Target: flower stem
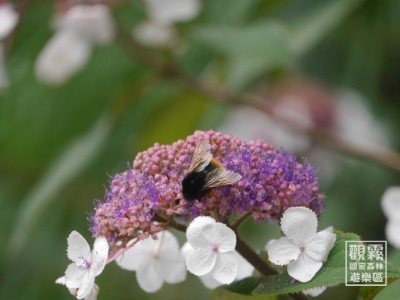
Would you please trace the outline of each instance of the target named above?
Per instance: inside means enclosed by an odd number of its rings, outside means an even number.
[[[269,266],[248,244],[239,237],[237,233],[236,234],[237,239],[236,246],[236,250],[252,265],[262,274],[265,276],[269,276],[278,274],[278,272]],[[294,299],[301,300],[305,300],[309,298],[300,292],[296,294],[289,295]]]
[[[251,214],[251,212],[247,212],[243,214],[236,219],[230,226],[234,231],[239,227],[241,223],[247,219]]]

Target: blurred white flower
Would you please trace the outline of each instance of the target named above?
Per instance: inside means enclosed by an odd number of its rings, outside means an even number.
[[[160,24],[170,25],[176,22],[183,21],[187,21],[192,19],[197,16],[200,10],[200,4],[199,0],[144,0],[144,3],[147,9],[150,19]]]
[[[200,0],[144,0],[146,10],[149,16],[149,20],[136,26],[133,31],[133,35],[136,40],[144,45],[154,47],[166,46],[172,42],[176,36],[175,32],[172,25],[177,22],[190,20],[196,17],[200,11]]]
[[[150,238],[140,241],[134,246],[115,260],[120,267],[129,271],[135,271],[137,280],[140,287],[148,293],[157,292],[162,286],[164,281],[171,284],[182,282],[186,279],[186,270],[184,260],[179,248],[178,242],[175,236],[171,233],[167,231],[163,231],[157,234],[157,241]]]
[[[2,44],[2,40],[6,38],[14,28],[18,21],[18,15],[17,13],[10,4],[6,3],[7,4],[0,4],[0,89],[8,86],[9,82],[5,67],[5,52],[4,47]]]
[[[113,40],[115,33],[114,27],[110,12],[108,7],[103,5],[76,5],[71,8],[63,15],[57,18],[55,22],[56,32],[46,45],[40,54],[36,62],[35,69],[35,73],[38,79],[49,84],[58,85],[63,83],[83,68],[89,60],[93,45],[100,45],[109,43]]]
[[[389,243],[400,250],[400,187],[394,186],[396,187],[391,187],[386,190],[382,197],[381,203],[382,209],[384,213],[388,220],[386,227],[386,237]]]
[[[326,260],[331,249],[333,248],[336,238],[332,227],[327,228],[317,233],[317,227],[318,223],[316,215],[312,210],[304,207],[291,207],[285,211],[281,219],[281,230],[287,236],[276,240],[272,240],[267,243],[266,248],[268,255],[270,261],[277,265],[287,265],[288,274],[295,279],[302,282],[309,282],[319,270]]]
[[[99,287],[96,285],[98,284],[94,284],[92,291],[83,299],[86,300],[96,300],[99,292]],[[65,278],[64,276],[59,278],[54,282],[65,286]],[[77,294],[77,289],[75,288],[68,288],[68,289],[71,294],[71,295],[76,296]]]
[[[245,278],[251,276],[254,271],[254,267],[243,258],[237,251],[234,251],[234,255],[238,265],[238,270],[236,276],[234,280],[237,281]],[[207,288],[212,289],[213,289],[221,285],[222,285],[219,281],[215,280],[211,272],[207,274],[199,277],[202,282]],[[181,250],[184,257],[186,259],[188,255],[193,249],[193,248],[188,241],[182,246]]]
[[[313,288],[301,291],[304,292],[302,293],[308,296],[315,297],[316,297],[322,294],[327,288],[328,287],[316,287],[318,288]]]
[[[238,270],[238,263],[234,253],[236,242],[236,236],[233,230],[222,223],[216,222],[212,217],[201,216],[194,219],[187,228],[186,234],[188,242],[192,248],[187,255],[186,264],[188,270],[195,275],[200,276],[211,274],[216,281],[225,284],[229,284],[236,278]]]
[[[92,253],[86,240],[76,231],[72,231],[68,238],[67,256],[72,262],[65,272],[65,276],[57,279],[56,283],[65,285],[74,296],[78,299],[95,299],[98,292],[98,287],[95,286],[95,277],[99,275],[103,270],[107,261],[109,246],[105,238],[101,237],[95,240]]]
[[[173,38],[175,34],[172,28],[168,26],[162,25],[151,21],[147,21],[140,24],[135,27],[133,34],[136,40],[145,45],[155,47],[165,46],[170,43]]]
[[[13,29],[17,23],[18,21],[18,15],[11,5],[6,3],[7,4],[0,4],[0,41],[9,35],[9,34]]]

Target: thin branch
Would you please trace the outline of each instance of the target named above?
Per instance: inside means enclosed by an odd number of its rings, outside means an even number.
[[[175,64],[160,59],[151,55],[151,51],[134,41],[126,30],[120,27],[118,33],[118,41],[135,62],[137,62],[148,68],[160,76],[169,79],[174,79],[179,81],[189,88],[193,89],[211,98],[215,101],[237,105],[246,105],[251,106],[267,114],[276,120],[287,125],[292,130],[309,136],[317,143],[331,150],[333,150],[344,155],[375,162],[393,170],[400,172],[400,155],[392,150],[385,150],[379,151],[366,149],[353,145],[329,132],[318,129],[310,130],[296,124],[291,120],[279,118],[273,114],[271,109],[265,102],[257,101],[253,101],[258,98],[253,95],[246,95],[235,93],[223,87],[209,85],[185,72]]]
[[[239,227],[241,223],[247,219],[251,214],[251,212],[247,212],[243,214],[236,219],[230,226],[233,230],[235,230]]]

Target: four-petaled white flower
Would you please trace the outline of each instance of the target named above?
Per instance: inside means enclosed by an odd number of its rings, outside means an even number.
[[[317,227],[318,223],[316,215],[312,210],[304,207],[292,207],[285,211],[281,219],[281,230],[287,236],[276,240],[272,240],[266,244],[266,248],[268,255],[270,261],[277,265],[287,265],[287,269],[290,276],[299,281],[304,282],[309,282],[320,269],[326,260],[331,249],[333,248],[336,238],[331,226],[317,233]]]
[[[234,253],[238,266],[238,270],[234,282],[245,278],[251,276],[254,271],[254,267],[246,260],[235,250]],[[222,283],[214,279],[212,272],[207,274],[199,277],[206,288],[213,289],[222,285]],[[186,259],[188,255],[193,249],[193,248],[188,241],[182,246],[181,250],[184,257]]]
[[[400,187],[389,187],[385,192],[382,197],[381,206],[382,204],[382,209],[384,213],[388,220],[386,227],[386,237],[389,243],[390,243],[395,247],[400,249]]]
[[[68,267],[65,273],[65,276],[57,279],[57,283],[65,285],[77,299],[95,299],[98,291],[95,284],[95,277],[99,275],[103,270],[107,261],[109,246],[106,239],[103,237],[98,238],[95,240],[92,253],[90,247],[85,239],[76,231],[72,231],[68,238],[67,256],[72,262]]]
[[[186,233],[187,239],[192,248],[189,252],[186,259],[187,269],[192,273],[198,276],[202,276],[211,273],[214,279],[221,283],[226,284],[233,282],[236,277],[238,270],[238,264],[234,252],[236,244],[236,236],[233,230],[222,223],[216,222],[212,217],[201,216],[194,219],[188,227]]]
[[[63,83],[85,66],[90,57],[93,45],[103,45],[111,42],[115,35],[115,30],[109,7],[99,4],[97,5],[75,5],[55,21],[56,33],[48,42],[38,57],[35,67],[35,73],[38,79],[50,84],[58,85]]]
[[[136,271],[136,276],[139,286],[144,290],[149,293],[158,291],[162,286],[164,281],[171,284],[182,282],[186,279],[186,270],[184,260],[179,248],[178,242],[175,236],[166,230],[157,234],[157,241],[150,238],[140,241],[130,249],[116,259],[117,264],[122,268],[131,271]]]

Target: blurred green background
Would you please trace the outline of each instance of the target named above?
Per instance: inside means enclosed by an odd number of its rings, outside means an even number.
[[[184,84],[178,79],[158,74],[130,56],[119,42],[95,48],[91,59],[85,68],[61,86],[50,86],[38,81],[32,73],[36,58],[53,33],[50,24],[54,9],[52,1],[17,1],[24,9],[8,47],[6,65],[11,85],[0,92],[0,299],[72,299],[66,289],[53,282],[62,275],[68,263],[66,255],[66,237],[74,229],[90,240],[88,216],[92,213],[95,198],[102,200],[110,176],[124,170],[138,152],[152,146],[155,142],[168,143],[184,138],[198,129],[218,129],[236,106],[221,102]],[[329,0],[324,1],[256,0],[235,1],[227,0],[204,0],[198,18],[175,26],[181,40],[178,50],[151,49],[148,53],[156,58],[171,61],[193,77],[229,88],[236,93],[253,93],[265,84],[272,89],[286,79],[301,77],[326,90],[348,89],[358,94],[379,126],[385,126],[391,149],[399,151],[400,117],[400,2],[396,0]],[[331,225],[340,230],[359,233],[365,240],[384,240],[385,218],[380,208],[380,197],[388,186],[399,184],[399,173],[376,162],[341,156],[340,167],[328,181],[321,177],[321,189],[326,195],[326,213],[321,217],[320,229]],[[156,294],[146,294],[137,285],[134,274],[122,270],[111,263],[96,281],[101,289],[98,299],[209,299],[209,293],[194,276],[188,274],[188,280],[178,285],[166,285]],[[140,1],[129,1],[113,8],[115,20],[128,31],[146,17]],[[254,247],[262,248],[268,239],[280,236],[277,224],[254,224],[248,221],[242,229],[243,235]],[[355,299],[357,289],[340,286],[324,292],[320,299]],[[379,299],[397,299],[400,286],[398,282],[382,292]],[[393,264],[400,268],[400,251],[389,247],[389,257]],[[336,164],[338,158],[332,154],[324,157]],[[251,117],[241,125],[251,128]]]

